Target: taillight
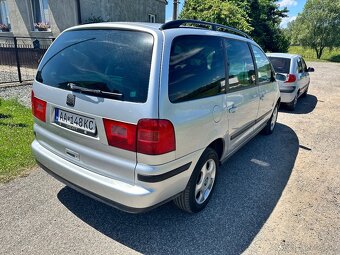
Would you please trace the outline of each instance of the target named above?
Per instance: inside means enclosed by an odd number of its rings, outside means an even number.
[[[44,101],[35,97],[33,90],[32,91],[31,95],[32,111],[33,115],[40,120],[44,122],[46,121],[46,104],[48,104]]]
[[[109,145],[123,149],[131,151],[136,151],[136,132],[137,128],[136,125],[116,121],[107,119],[103,119],[104,123],[105,130],[108,142]]]
[[[140,119],[137,125],[130,124],[107,119],[104,119],[104,125],[107,138],[109,145],[119,148],[144,154],[153,155],[158,155],[170,152],[175,150],[175,134],[173,125],[169,120],[147,119]]]
[[[138,122],[137,135],[137,152],[150,155],[158,155],[170,152],[176,150],[175,139],[175,135],[174,128],[172,124],[169,120],[149,119],[142,119]]]
[[[287,78],[285,82],[285,83],[289,83],[297,81],[296,80],[296,76],[293,74],[288,74]]]

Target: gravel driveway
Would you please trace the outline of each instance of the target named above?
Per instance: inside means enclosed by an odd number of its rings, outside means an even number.
[[[38,168],[27,177],[18,179],[6,184],[0,184],[0,254],[134,254],[138,253],[153,254],[340,254],[340,202],[340,63],[309,63],[316,71],[311,74],[311,84],[308,97],[299,100],[296,111],[291,113],[281,109],[276,129],[273,135],[267,136],[258,135],[221,167],[216,189],[208,207],[201,214],[189,215],[178,210],[170,203],[144,214],[134,215],[121,212],[84,196],[61,184]],[[18,96],[23,103],[29,96],[29,87],[19,88],[4,91],[0,90],[0,97],[6,97],[10,94]]]
[[[17,70],[17,66],[1,65],[0,66],[0,86],[4,84],[4,82],[9,82],[18,81],[19,79]],[[31,68],[23,66],[20,67],[22,81],[23,80],[26,81],[33,80],[35,76],[37,68]]]
[[[27,107],[31,107],[31,93],[32,85],[25,85],[21,86],[5,87],[3,89],[0,85],[0,98],[7,99],[14,99],[12,98],[18,99],[18,101],[22,104]]]

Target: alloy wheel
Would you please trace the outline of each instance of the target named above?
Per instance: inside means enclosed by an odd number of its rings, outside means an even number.
[[[200,204],[204,203],[209,196],[212,190],[215,181],[216,169],[216,164],[214,160],[213,159],[209,159],[203,166],[197,179],[197,181],[195,189],[195,199],[198,204]]]

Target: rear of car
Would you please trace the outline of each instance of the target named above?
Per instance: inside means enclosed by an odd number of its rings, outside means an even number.
[[[295,65],[295,58],[290,55],[283,55],[267,54],[267,55],[271,62],[277,75],[276,78],[277,78],[281,94],[281,103],[289,103],[293,101],[296,95],[298,88],[297,79],[297,75],[294,71]]]
[[[56,40],[46,53],[39,66],[32,93],[32,107],[35,118],[34,130],[35,136],[32,148],[38,163],[49,173],[68,185],[90,196],[111,204],[125,211],[138,212],[155,205],[177,194],[184,189],[189,177],[187,173],[177,175],[173,178],[166,178],[169,170],[185,166],[187,170],[190,166],[186,158],[175,160],[176,145],[174,128],[171,122],[165,119],[159,119],[158,104],[159,77],[163,38],[161,33],[147,26],[137,26],[126,24],[103,24],[76,27],[63,32]]]
[[[305,95],[307,92],[309,84],[309,69],[307,67],[305,62],[301,56],[292,54],[280,53],[270,53],[266,55],[268,56],[275,70],[277,81],[278,79],[281,95],[281,102],[286,104],[290,110],[294,110],[297,104],[297,100],[301,95]]]

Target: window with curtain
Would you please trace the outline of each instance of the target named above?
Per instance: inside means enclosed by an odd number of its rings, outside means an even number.
[[[49,23],[49,19],[48,4],[48,0],[32,0],[32,4],[33,18],[34,23]]]
[[[10,28],[10,22],[8,12],[7,4],[6,0],[0,0],[0,24],[2,24],[8,27],[9,30]]]

